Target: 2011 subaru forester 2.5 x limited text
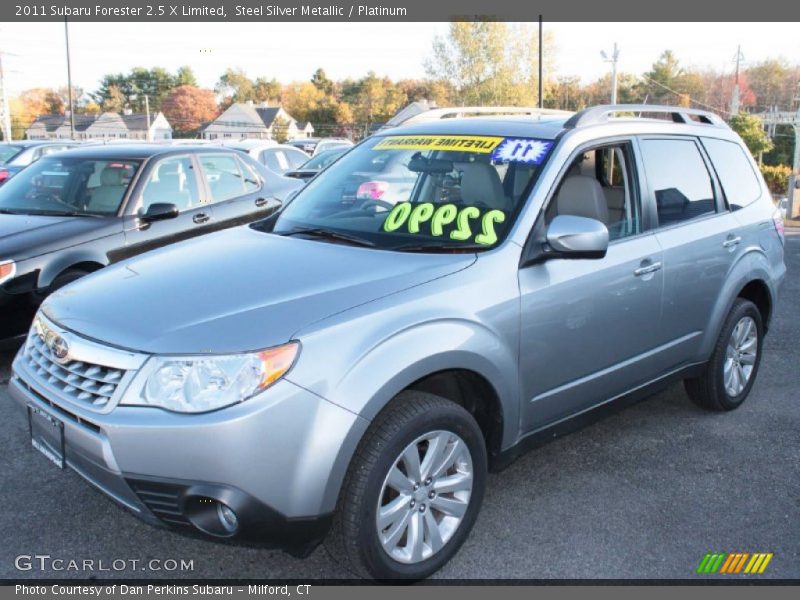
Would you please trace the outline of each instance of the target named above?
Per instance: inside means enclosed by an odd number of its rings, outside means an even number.
[[[524,448],[583,423],[617,401],[635,399],[679,378],[692,401],[711,410],[733,410],[747,398],[757,374],[763,341],[784,274],[782,221],[776,219],[768,190],[740,139],[715,115],[678,108],[606,105],[565,117],[455,119],[388,130],[361,143],[303,189],[276,217],[133,257],[61,289],[45,301],[13,366],[10,390],[25,419],[34,446],[59,467],[69,467],[146,521],[221,540],[259,540],[303,555],[324,540],[332,556],[358,575],[383,579],[427,577],[447,562],[466,539],[479,513],[488,469],[502,467]]]

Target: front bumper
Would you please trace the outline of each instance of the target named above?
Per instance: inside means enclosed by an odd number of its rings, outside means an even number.
[[[24,420],[28,420],[31,406],[63,422],[64,464],[121,505],[149,523],[225,541],[257,542],[304,555],[325,536],[349,460],[368,422],[285,380],[244,403],[206,414],[184,415],[146,407],[119,406],[103,414],[49,399],[46,389],[26,374],[24,362],[18,357],[14,365],[15,374],[9,383],[9,391]],[[233,536],[208,526],[203,504],[224,503],[236,512],[240,524]]]

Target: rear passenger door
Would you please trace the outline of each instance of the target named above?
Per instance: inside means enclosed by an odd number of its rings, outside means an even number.
[[[721,190],[699,141],[694,137],[640,137],[639,142],[646,182],[646,205],[656,226],[656,236],[663,250],[664,262],[664,294],[660,320],[663,335],[669,340],[670,349],[666,357],[673,367],[700,359],[698,355],[704,331],[709,325],[711,312],[738,251],[741,239],[737,234],[737,223],[725,206],[721,194]]]
[[[198,158],[205,188],[213,207],[217,230],[251,222],[263,217],[274,210],[274,203],[270,201],[270,196],[264,192],[264,183],[251,167],[233,153],[199,153]]]

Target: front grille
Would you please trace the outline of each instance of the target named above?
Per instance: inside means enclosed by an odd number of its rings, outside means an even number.
[[[180,497],[185,488],[182,486],[157,482],[131,479],[127,479],[128,484],[150,511],[163,522],[173,525],[191,525],[190,521],[185,517],[181,505]]]
[[[51,352],[39,335],[32,334],[25,350],[25,357],[31,372],[56,389],[70,400],[79,404],[84,404],[97,410],[106,406],[115,393],[119,384],[127,371],[78,360],[71,360],[64,363],[57,363]]]

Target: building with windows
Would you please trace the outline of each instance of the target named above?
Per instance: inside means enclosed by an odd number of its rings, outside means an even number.
[[[294,139],[302,137],[311,137],[314,132],[313,126],[307,122],[299,122],[281,107],[271,107],[263,104],[259,105],[251,101],[243,103],[234,103],[214,120],[203,128],[202,137],[207,140],[274,139]]]
[[[124,111],[120,113],[114,112],[105,112],[95,115],[74,115],[74,140],[99,140],[104,141],[118,139],[149,141],[160,141],[172,139],[172,128],[163,113],[159,112],[150,115],[149,124],[147,115]],[[73,139],[69,114],[65,115],[46,115],[38,117],[26,130],[26,138],[32,140]]]

